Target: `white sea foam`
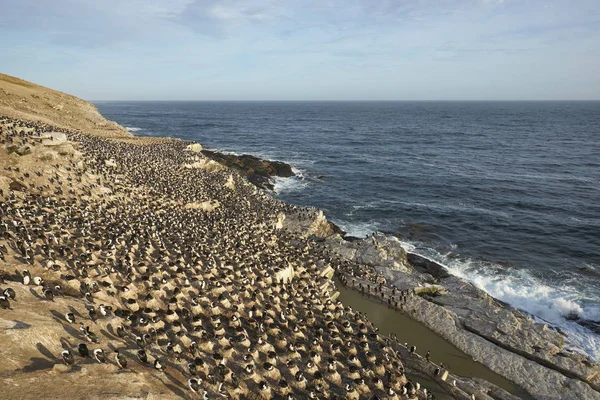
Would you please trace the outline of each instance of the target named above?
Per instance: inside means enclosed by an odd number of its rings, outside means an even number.
[[[272,177],[274,183],[274,187],[273,191],[279,195],[286,193],[295,192],[302,190],[308,186],[309,182],[298,176],[286,177]]]
[[[595,360],[600,360],[600,337],[589,330],[576,323],[565,319],[568,315],[576,315],[583,319],[598,320],[600,316],[600,299],[587,297],[577,288],[570,286],[554,287],[542,282],[524,270],[507,270],[499,265],[467,259],[460,259],[441,254],[431,248],[416,248],[415,244],[401,241],[405,250],[418,254],[441,264],[452,274],[468,281],[492,296],[530,314],[539,320],[556,326],[568,334],[568,342],[573,349],[579,349]],[[595,301],[583,302],[584,299]]]
[[[295,176],[285,178],[276,176],[272,177],[274,184],[274,192],[279,195],[285,193],[296,192],[305,189],[310,183],[305,177],[305,171],[298,168],[292,165],[292,172],[294,172]]]
[[[341,228],[345,232],[350,236],[361,238],[363,238],[371,234],[379,229],[379,225],[375,222],[354,222],[340,221],[334,220],[333,222]]]
[[[125,127],[125,129],[129,132],[137,132],[142,130],[142,128],[136,127]]]
[[[239,156],[243,154],[230,150],[225,150],[208,148],[207,150],[214,151],[222,154],[229,155]]]

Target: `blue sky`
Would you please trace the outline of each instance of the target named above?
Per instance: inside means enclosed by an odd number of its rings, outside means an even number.
[[[323,0],[317,1],[251,0],[0,0],[0,71],[91,100],[329,100],[409,100],[600,99],[600,1],[596,0],[395,0]]]

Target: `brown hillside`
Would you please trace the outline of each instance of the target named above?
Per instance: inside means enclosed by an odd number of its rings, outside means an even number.
[[[91,103],[70,95],[41,86],[32,83],[15,77],[0,73],[0,115],[41,122],[64,128],[80,130],[96,135],[108,137],[127,137],[131,136],[126,130],[115,122],[106,120]]]

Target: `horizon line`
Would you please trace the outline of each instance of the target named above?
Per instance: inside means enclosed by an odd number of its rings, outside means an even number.
[[[597,99],[524,99],[520,100],[512,99],[484,100],[473,99],[463,100],[434,100],[430,99],[426,100],[363,100],[359,99],[347,100],[294,100],[296,99],[278,100],[226,100],[222,99],[218,100],[196,99],[188,99],[184,100],[180,99],[172,99],[168,100],[154,99],[140,100],[136,99],[118,100],[85,100],[92,103],[97,102],[348,102],[346,103],[355,102],[596,102],[600,101],[600,98]]]

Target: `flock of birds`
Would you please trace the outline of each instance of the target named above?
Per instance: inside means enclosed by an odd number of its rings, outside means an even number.
[[[85,312],[72,307],[61,311],[61,323],[71,327],[78,347],[62,349],[62,361],[71,366],[87,360],[126,369],[137,363],[154,373],[178,376],[188,395],[195,398],[284,399],[426,399],[434,396],[406,377],[395,339],[381,335],[366,316],[335,300],[335,284],[324,271],[334,269],[347,284],[346,272],[372,280],[377,291],[378,276],[329,254],[325,245],[275,227],[278,213],[294,214],[309,220],[316,210],[281,203],[227,170],[211,172],[185,167],[196,154],[186,150],[189,142],[166,139],[146,143],[97,137],[32,122],[0,117],[0,146],[37,146],[47,132],[63,132],[82,154],[77,157],[65,157],[52,166],[22,167],[6,166],[3,173],[22,184],[0,192],[0,285],[18,282],[39,291],[41,301],[76,298],[85,304]],[[19,309],[14,288],[0,289],[0,314]],[[186,207],[191,203],[199,203],[216,200],[219,206],[209,211]],[[396,302],[408,293],[398,293]]]

